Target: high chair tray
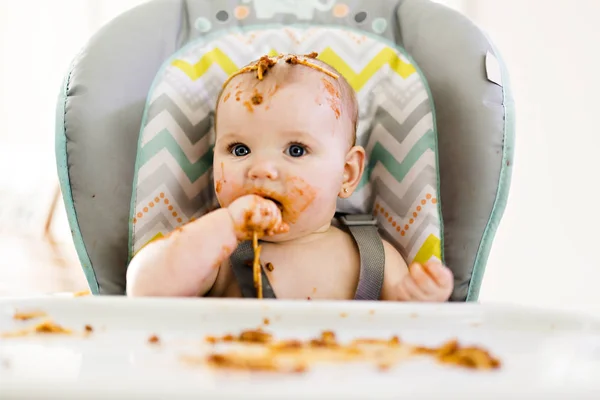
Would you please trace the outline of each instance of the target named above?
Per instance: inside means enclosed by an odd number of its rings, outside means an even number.
[[[219,299],[129,299],[122,297],[44,297],[0,300],[0,399],[240,399],[275,400],[303,398],[347,399],[492,398],[505,399],[509,396],[531,399],[600,398],[600,321],[590,316],[512,306],[465,304],[427,304]],[[305,359],[303,371],[295,363],[291,372],[227,371],[203,363],[209,351],[226,349],[206,341],[206,337],[259,328],[281,340],[317,338],[324,330],[333,331],[341,344],[357,338],[400,338],[396,345],[437,346],[455,337],[461,345],[478,345],[490,352],[499,362],[498,369],[476,370],[449,363],[430,355],[407,356],[396,363],[379,364],[369,361],[312,364]],[[72,333],[34,333],[33,328],[46,321],[46,329],[63,327]],[[23,320],[27,313],[39,313],[35,319]],[[397,354],[388,349],[378,355]]]

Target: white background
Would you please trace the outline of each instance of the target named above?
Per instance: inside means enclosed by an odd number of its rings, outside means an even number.
[[[480,297],[481,301],[503,301],[541,305],[600,305],[600,295],[596,290],[600,277],[600,263],[596,255],[600,209],[597,205],[598,160],[600,156],[600,133],[596,123],[600,110],[600,59],[597,51],[600,40],[600,1],[585,0],[553,2],[544,0],[450,0],[440,1],[460,10],[491,35],[509,67],[517,105],[517,139],[512,188],[508,205],[491,253]],[[100,26],[126,9],[139,4],[142,0],[68,0],[34,1],[0,0],[0,239],[34,230],[39,231],[56,183],[54,156],[54,108],[62,78],[73,55]],[[55,228],[57,237],[69,240],[69,230],[60,204]],[[14,285],[28,285],[23,276],[7,274],[15,279]],[[20,268],[18,263],[0,263],[0,268]]]

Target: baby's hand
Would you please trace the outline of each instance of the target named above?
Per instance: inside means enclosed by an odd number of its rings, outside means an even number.
[[[288,232],[289,226],[283,222],[281,212],[274,202],[255,195],[246,195],[237,199],[228,206],[229,212],[234,222],[235,234],[239,240],[248,240],[252,238],[253,232],[257,232],[259,237],[268,236]]]
[[[453,289],[453,275],[451,271],[440,263],[434,262],[430,262],[423,265],[414,262],[409,268],[409,273],[405,275],[397,288],[397,292],[398,300],[405,301],[440,302],[448,301]]]

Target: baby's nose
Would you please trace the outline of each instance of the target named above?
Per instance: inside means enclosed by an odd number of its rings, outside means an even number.
[[[251,179],[269,179],[273,180],[278,178],[278,173],[277,169],[273,163],[266,160],[262,160],[264,161],[259,161],[254,163],[250,168],[248,172],[248,177]]]

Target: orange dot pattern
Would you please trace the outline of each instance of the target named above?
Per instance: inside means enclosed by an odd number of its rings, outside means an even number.
[[[138,220],[143,218],[150,210],[152,208],[161,204],[161,203],[165,205],[170,212],[173,217],[177,217],[177,222],[180,223],[183,221],[181,217],[178,217],[178,213],[173,210],[173,206],[168,204],[170,204],[169,200],[162,191],[158,196],[156,196],[153,200],[149,202],[147,206],[143,207],[142,211],[138,212],[133,219],[133,223],[136,224]]]
[[[388,210],[387,210],[378,203],[375,204],[374,216],[382,215],[387,222],[391,224],[400,235],[401,236],[405,236],[407,231],[409,231],[411,226],[415,223],[419,214],[423,210],[423,206],[429,201],[433,204],[437,204],[437,199],[430,194],[426,194],[425,198],[421,199],[419,203],[414,212],[411,213],[412,217],[403,226],[401,221],[395,220]]]

